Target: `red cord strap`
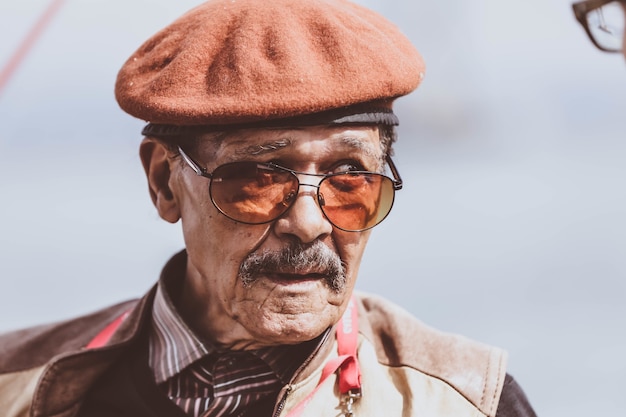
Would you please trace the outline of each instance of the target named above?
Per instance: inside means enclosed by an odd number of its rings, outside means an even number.
[[[110,323],[102,330],[90,341],[86,347],[86,349],[92,349],[101,347],[107,344],[117,329],[126,318],[129,315],[130,311],[128,311],[117,317],[114,321]]]

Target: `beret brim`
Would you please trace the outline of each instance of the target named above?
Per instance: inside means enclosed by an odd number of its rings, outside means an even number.
[[[298,126],[337,125],[361,125],[368,124],[394,126],[399,125],[399,120],[390,108],[376,107],[369,103],[365,106],[354,106],[317,113],[279,119],[269,119],[251,123],[226,125],[217,124],[209,125],[179,125],[148,123],[142,130],[142,135],[163,138],[175,138],[183,136],[195,136],[218,131],[238,130],[242,128],[282,128]]]

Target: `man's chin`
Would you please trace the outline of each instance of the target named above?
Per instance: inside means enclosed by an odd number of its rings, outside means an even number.
[[[318,291],[313,299],[293,291],[283,293],[277,290],[278,294],[273,293],[261,304],[246,304],[241,306],[238,316],[238,321],[252,336],[256,340],[268,345],[291,344],[301,343],[316,338],[340,318],[341,306],[329,303],[329,299],[322,299]],[[304,286],[307,284],[298,284]]]
[[[256,333],[255,338],[267,346],[284,345],[290,345],[302,343],[314,339],[323,333],[331,324],[324,325],[317,323],[314,324],[307,320],[301,321],[295,320],[291,320],[287,322],[283,322],[280,328],[273,326],[258,328],[253,329]]]

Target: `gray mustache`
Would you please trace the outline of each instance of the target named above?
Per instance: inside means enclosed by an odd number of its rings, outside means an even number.
[[[309,244],[305,244],[294,241],[279,251],[265,251],[252,253],[245,258],[239,269],[239,277],[245,286],[249,286],[255,282],[261,273],[303,273],[312,271],[323,275],[326,282],[333,291],[340,291],[346,286],[346,275],[345,268],[339,256],[327,246],[320,241]]]

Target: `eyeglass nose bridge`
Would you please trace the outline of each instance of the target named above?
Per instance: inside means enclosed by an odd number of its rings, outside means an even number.
[[[312,187],[316,189],[315,193],[317,201],[324,216],[326,216],[323,209],[325,205],[325,200],[323,194],[320,192],[321,184],[326,178],[326,177],[320,174],[297,173],[293,172],[292,173],[298,180],[298,188],[296,193],[292,196],[293,200],[289,205],[293,205],[300,194],[300,187],[305,186]],[[318,184],[305,183],[300,181],[298,175],[310,176],[317,177],[322,177],[318,183]],[[289,195],[285,200],[289,199]]]

